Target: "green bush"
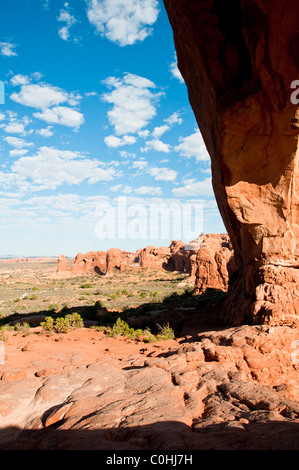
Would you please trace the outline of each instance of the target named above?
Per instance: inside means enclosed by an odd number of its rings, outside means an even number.
[[[16,323],[14,326],[15,331],[22,333],[26,333],[25,334],[29,333],[30,327],[31,326],[27,323],[25,322],[21,323]]]
[[[74,312],[76,313],[66,315],[65,317],[59,317],[54,320],[53,317],[46,317],[44,322],[41,322],[40,324],[44,331],[60,333],[66,333],[74,328],[80,328],[84,325],[82,317],[78,313]]]
[[[165,324],[167,325],[162,326],[158,325],[159,330],[160,328],[160,332],[157,336],[157,339],[160,340],[176,339],[175,338],[174,330],[169,326],[169,323]]]
[[[86,284],[81,284],[80,288],[83,289],[84,289],[92,288],[94,286],[90,283],[84,283]]]

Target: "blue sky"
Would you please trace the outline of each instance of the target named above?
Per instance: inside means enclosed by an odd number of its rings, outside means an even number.
[[[225,231],[217,207],[211,185],[210,161],[188,100],[186,87],[177,69],[172,32],[162,1],[145,0],[11,0],[1,4],[0,32],[0,79],[5,85],[5,104],[0,105],[1,161],[0,173],[1,255],[31,256],[64,254],[71,256],[93,250],[106,250],[111,247],[133,250],[149,245],[167,245],[173,239],[180,238],[187,242],[199,231],[220,233]],[[155,209],[162,207],[160,218],[154,217]]]

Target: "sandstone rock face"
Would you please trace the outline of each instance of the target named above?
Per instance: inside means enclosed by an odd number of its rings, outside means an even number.
[[[201,237],[200,241],[191,242],[187,244],[180,240],[178,241],[173,240],[169,247],[159,247],[149,246],[139,251],[139,258],[140,266],[145,268],[162,269],[170,271],[176,271],[192,275],[194,274],[195,270],[194,256],[199,249],[202,239]]]
[[[57,266],[57,273],[66,272],[70,271],[70,267],[69,269],[65,255],[62,255],[58,257]]]
[[[106,252],[102,251],[98,251],[96,252],[89,252],[85,254],[80,253],[79,252],[75,258],[74,263],[71,269],[71,273],[79,274],[87,272],[94,272],[92,271],[105,272],[106,270]]]
[[[173,270],[173,263],[170,262],[171,256],[171,252],[169,247],[162,247],[148,246],[141,250],[139,257],[140,262],[140,266],[144,268],[163,269]]]
[[[121,271],[128,270],[130,265],[134,260],[137,254],[128,252],[119,249],[112,248],[107,251],[106,262],[106,272],[107,276],[112,274],[114,269],[118,269]]]
[[[6,343],[7,363],[0,366],[0,450],[191,450],[224,449],[239,450],[299,450],[298,431],[299,419],[298,392],[299,353],[294,355],[294,343],[299,341],[297,330],[286,327],[246,326],[206,331],[199,334],[190,342],[173,340],[149,344],[105,338],[102,332],[82,329],[68,333],[58,340],[56,335],[46,337],[38,330],[25,337],[10,332]]]
[[[291,102],[291,83],[298,78],[299,68],[298,54],[299,36],[299,3],[292,0],[233,0],[228,8],[225,2],[217,0],[163,0],[173,29],[179,69],[187,85],[190,102],[212,161],[212,181],[219,208],[234,249],[239,275],[229,291],[227,311],[227,321],[237,325],[244,322],[298,325],[299,303],[298,274],[299,261],[298,148],[298,116],[297,105]]]
[[[207,234],[204,238],[201,247],[198,251],[196,257],[196,263],[197,267],[196,271],[195,292],[196,294],[204,292],[208,288],[212,288],[227,291],[228,288],[229,276],[233,274],[234,260],[234,255],[230,241],[227,234]]]

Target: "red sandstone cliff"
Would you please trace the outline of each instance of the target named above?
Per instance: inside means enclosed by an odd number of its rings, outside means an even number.
[[[299,307],[299,257],[298,138],[298,115],[297,106],[291,102],[291,83],[299,77],[299,2],[292,0],[235,0],[228,2],[217,0],[164,0],[165,5],[173,31],[179,69],[187,85],[190,102],[211,158],[213,187],[220,211],[233,246],[239,273],[229,291],[226,309],[226,320],[232,324],[239,324],[245,322],[294,325],[298,323]]]

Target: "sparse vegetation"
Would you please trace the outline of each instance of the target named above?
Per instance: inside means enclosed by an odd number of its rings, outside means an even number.
[[[45,332],[49,332],[62,333],[66,333],[74,328],[79,328],[83,327],[83,320],[81,316],[77,313],[72,313],[74,314],[69,314],[64,317],[59,317],[55,319],[53,317],[49,316],[45,318],[45,321],[40,324]]]

